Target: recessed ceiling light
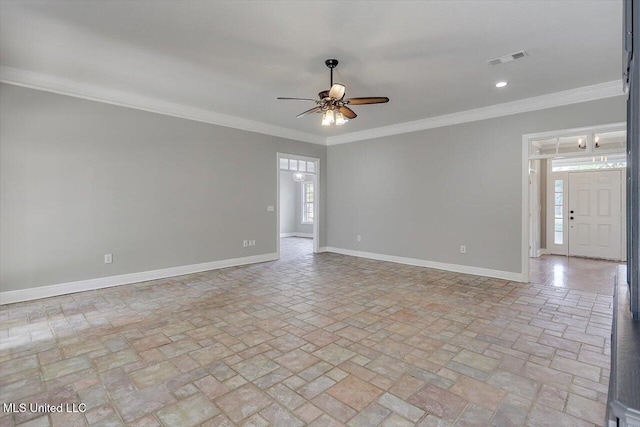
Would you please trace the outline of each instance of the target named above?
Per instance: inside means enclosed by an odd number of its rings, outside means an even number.
[[[501,82],[497,82],[495,86],[498,88],[502,88],[506,86],[507,86],[507,82],[505,81],[499,81]]]

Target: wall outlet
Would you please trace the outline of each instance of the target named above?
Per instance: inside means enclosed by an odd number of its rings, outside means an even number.
[[[465,254],[466,254],[466,247],[465,245],[461,245],[460,248],[460,253]]]
[[[274,206],[267,206],[267,211],[269,212],[273,212],[275,210]]]
[[[105,254],[104,257],[104,262],[105,264],[109,264],[113,262],[113,255],[111,254]]]
[[[248,240],[243,240],[243,247],[248,247],[249,245]]]
[[[361,240],[361,235],[357,235],[356,238],[356,239],[359,243]]]

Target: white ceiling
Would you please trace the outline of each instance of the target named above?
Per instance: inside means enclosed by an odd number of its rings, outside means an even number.
[[[216,112],[326,137],[457,112],[619,79],[621,74],[621,1],[600,1],[368,1],[148,1],[88,0],[10,1],[0,1],[0,65]],[[352,107],[360,116],[343,127],[321,127],[319,114],[295,120],[295,115],[314,105],[275,99],[279,96],[312,97],[329,87],[329,73],[323,62],[328,58],[340,59],[334,80],[347,86],[347,97],[368,96],[389,96],[389,104]],[[484,61],[526,48],[530,56],[515,62],[491,67]],[[504,90],[493,87],[501,79],[510,83]]]

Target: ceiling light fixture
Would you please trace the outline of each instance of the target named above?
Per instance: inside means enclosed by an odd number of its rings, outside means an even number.
[[[322,120],[322,126],[328,126],[335,122],[334,111],[330,109],[324,112]]]
[[[505,81],[500,81],[495,84],[496,88],[502,88],[506,86],[507,86],[507,82]]]
[[[301,182],[305,181],[306,177],[306,174],[301,172],[294,172],[293,175],[293,181],[297,182]]]

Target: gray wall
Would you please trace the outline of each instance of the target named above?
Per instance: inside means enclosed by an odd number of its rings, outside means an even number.
[[[327,244],[334,247],[512,272],[521,273],[522,134],[624,121],[626,117],[624,96],[451,126],[328,147],[328,217]],[[459,253],[459,245],[467,245],[467,254]],[[355,241],[358,234],[362,236],[362,242]]]
[[[626,120],[624,98],[620,97],[330,147],[304,143],[2,84],[0,88],[0,286],[4,291],[276,252],[276,214],[265,207],[276,204],[277,152],[321,158],[320,245],[515,272],[520,272],[521,172],[522,134]],[[114,264],[104,265],[103,254],[113,252]],[[243,239],[256,239],[256,247],[242,248]],[[459,254],[460,244],[467,244],[468,254]]]
[[[267,212],[267,205],[276,205],[277,152],[321,158],[322,178],[326,177],[326,147],[176,118],[4,84],[0,87],[0,281],[2,292],[67,282],[276,252],[276,212]],[[320,222],[320,246],[325,244],[325,222]],[[242,248],[243,239],[256,239],[256,247]],[[103,264],[104,253],[113,253],[113,264]],[[324,205],[320,205],[321,219],[326,218]],[[321,200],[327,200],[323,190]]]
[[[292,176],[293,172],[289,171],[280,171],[280,233],[292,233],[297,232],[296,219],[296,182],[293,181]]]

